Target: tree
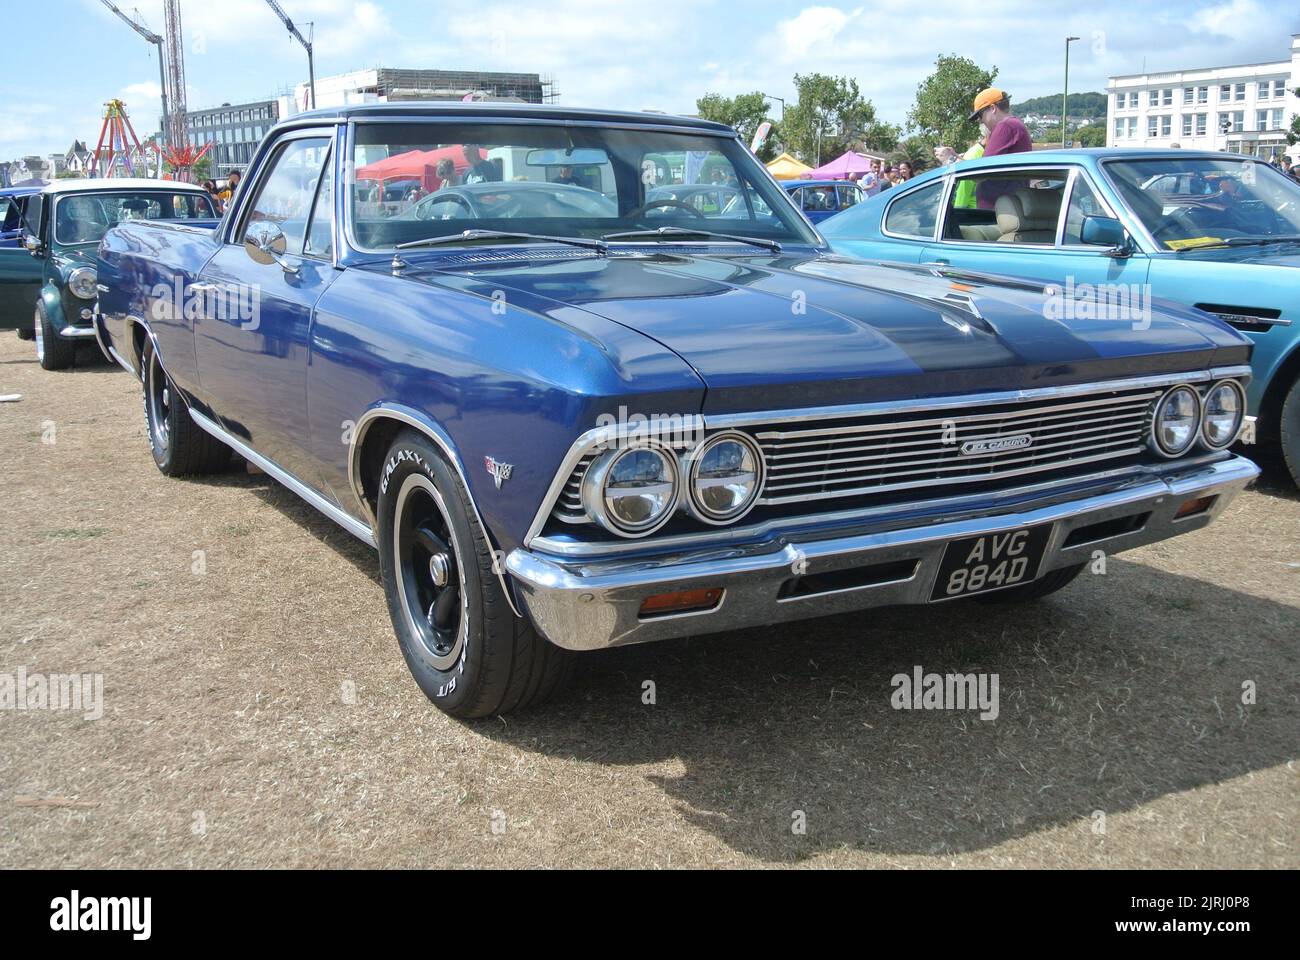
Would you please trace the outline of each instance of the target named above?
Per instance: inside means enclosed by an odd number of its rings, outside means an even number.
[[[991,86],[998,73],[996,66],[990,71],[984,70],[971,60],[955,55],[941,55],[936,59],[934,71],[918,85],[915,103],[907,118],[909,129],[914,130],[930,144],[951,146],[960,154],[979,137],[979,123],[968,120],[974,98],[979,91]]]
[[[857,144],[876,150],[890,149],[896,142],[899,132],[898,128],[877,119],[874,106],[862,96],[855,79],[814,73],[793,77],[798,100],[787,108],[782,126],[782,135],[789,148],[804,162],[818,164],[833,159]]]
[[[759,91],[728,98],[716,93],[707,93],[696,101],[697,113],[701,118],[725,124],[737,130],[747,144],[751,142],[757,129],[765,120],[769,120],[767,98]],[[769,160],[774,157],[775,132],[776,126],[774,122],[773,131],[758,152],[760,159]]]
[[[1105,147],[1107,138],[1107,132],[1105,124],[1091,124],[1078,128],[1074,133],[1074,137],[1082,147]]]
[[[889,156],[890,163],[895,164],[906,160],[911,166],[914,173],[922,171],[935,163],[933,148],[936,144],[926,135],[915,135],[899,143],[897,147]]]

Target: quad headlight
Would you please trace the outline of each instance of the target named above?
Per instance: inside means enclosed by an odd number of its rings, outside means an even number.
[[[1201,402],[1199,394],[1191,386],[1181,385],[1172,388],[1161,397],[1156,406],[1152,424],[1152,443],[1156,450],[1167,457],[1180,456],[1188,450],[1196,439],[1201,427]]]
[[[715,435],[701,445],[690,459],[689,500],[692,511],[699,519],[716,524],[733,522],[749,510],[756,501],[763,482],[763,457],[756,443],[750,437],[737,433]]]
[[[1203,406],[1201,438],[1204,445],[1213,450],[1220,450],[1230,445],[1236,437],[1242,425],[1246,407],[1244,393],[1240,384],[1232,380],[1223,380],[1212,385],[1206,395]]]
[[[596,460],[583,478],[582,499],[587,512],[602,526],[618,535],[634,537],[648,535],[668,520],[678,502],[679,480],[676,457],[667,450],[648,445],[627,447],[609,451]]]
[[[95,299],[97,292],[97,277],[96,270],[91,267],[78,267],[69,274],[67,284],[70,291],[79,298],[88,300]]]

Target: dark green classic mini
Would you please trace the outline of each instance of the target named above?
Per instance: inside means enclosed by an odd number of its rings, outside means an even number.
[[[0,249],[0,330],[16,330],[20,338],[35,341],[38,359],[45,370],[56,370],[73,365],[78,340],[95,337],[92,317],[97,296],[95,257],[100,238],[121,220],[183,220],[191,223],[206,220],[214,227],[217,215],[205,191],[195,185],[160,180],[119,178],[115,179],[67,179],[48,185],[29,200],[21,225],[21,242],[17,247]]]

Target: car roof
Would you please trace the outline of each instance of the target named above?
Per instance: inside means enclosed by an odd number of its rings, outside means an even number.
[[[50,184],[41,189],[42,193],[53,194],[95,192],[150,189],[157,190],[207,193],[201,186],[178,181],[162,180],[147,178],[67,178]]]
[[[1200,150],[1140,148],[1057,148],[1048,150],[1039,150],[965,160],[924,171],[908,182],[909,186],[945,175],[954,168],[967,171],[1011,165],[1020,166],[1038,164],[1078,163],[1087,160],[1101,161],[1118,159],[1165,160],[1211,159],[1218,160],[1252,160],[1262,162],[1260,158],[1249,155]]]
[[[841,185],[850,186],[861,186],[849,180],[835,179],[828,179],[808,180],[798,179],[781,182],[782,187],[787,190],[804,186],[837,186]]]
[[[23,187],[12,187],[0,188],[0,197],[15,197],[32,195],[41,192],[44,187],[34,186],[25,186]]]
[[[695,117],[689,117],[653,112],[620,111],[555,105],[508,102],[400,101],[389,103],[356,104],[308,111],[285,119],[284,124],[295,124],[305,121],[408,117],[456,117],[468,120],[539,119],[557,121],[598,122],[686,127],[714,134],[736,137],[736,131],[729,126]]]

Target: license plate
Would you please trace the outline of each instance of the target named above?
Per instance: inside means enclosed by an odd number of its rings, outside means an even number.
[[[946,547],[930,597],[932,602],[996,590],[1032,581],[1036,578],[1051,530],[1051,524],[994,533],[952,541]]]

